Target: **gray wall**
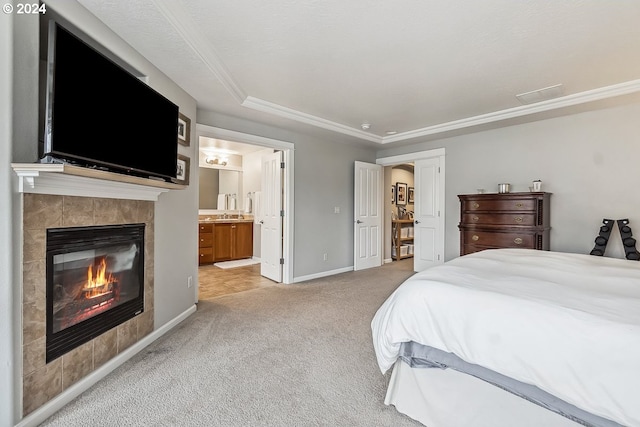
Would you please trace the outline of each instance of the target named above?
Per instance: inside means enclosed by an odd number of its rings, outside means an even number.
[[[543,190],[553,193],[551,200],[551,249],[564,252],[590,253],[603,218],[621,219],[628,218],[636,236],[640,236],[640,200],[637,196],[637,189],[640,178],[640,145],[638,141],[640,133],[640,103],[588,112],[445,139],[427,142],[396,149],[382,150],[377,153],[379,158],[442,147],[446,147],[446,260],[459,256],[459,207],[458,194],[473,193],[480,187],[490,192],[497,192],[497,183],[511,182],[513,192],[527,190],[533,179],[543,180]],[[624,251],[616,228],[612,235],[606,256],[623,257]]]
[[[12,171],[8,159],[12,159],[11,152],[12,124],[13,120],[12,109],[12,48],[14,15],[4,14],[0,15],[0,93],[4,95],[0,96],[0,160],[0,194],[0,369],[3,373],[0,377],[0,426],[14,425],[14,383],[15,373],[13,352],[15,347],[13,338],[16,325],[15,318],[15,303],[13,267],[14,263],[12,257],[13,249],[12,222]]]
[[[19,343],[16,337],[20,327],[20,314],[16,308],[20,300],[20,262],[21,222],[16,180],[8,162],[35,162],[37,157],[38,111],[38,15],[10,15],[2,14],[0,25],[0,66],[2,70],[0,84],[3,95],[12,93],[3,86],[10,84],[14,96],[8,100],[4,95],[0,103],[0,158],[5,159],[0,166],[0,243],[0,325],[0,367],[11,375],[0,375],[0,425],[13,425],[19,418],[20,411],[17,397],[20,388],[16,374],[21,367]],[[195,287],[187,288],[187,276],[197,277],[197,184],[185,190],[175,190],[161,195],[155,209],[155,327],[159,327],[191,307],[195,301]],[[67,0],[53,0],[47,3],[47,9],[56,11],[136,68],[149,76],[149,84],[177,104],[186,115],[195,119],[196,108],[195,101],[76,2]],[[181,153],[195,159],[195,142],[189,147],[179,147]],[[191,120],[193,127],[191,135],[195,135],[195,120]],[[12,308],[6,311],[4,305],[10,304]],[[191,177],[195,175],[191,167]]]
[[[354,176],[354,161],[361,161],[375,163],[375,150],[364,146],[344,143],[336,136],[334,140],[320,139],[234,118],[211,112],[198,110],[198,123],[293,143],[295,147],[294,184],[294,201],[295,205],[294,220],[294,278],[347,268],[353,266]],[[335,206],[340,208],[340,214],[333,213]],[[328,253],[328,261],[323,261],[323,253]]]

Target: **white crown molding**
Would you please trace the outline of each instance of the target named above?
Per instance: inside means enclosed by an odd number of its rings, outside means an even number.
[[[640,80],[635,80],[599,88],[532,104],[499,111],[418,129],[381,138],[383,144],[402,141],[409,139],[436,134],[509,119],[577,105],[633,93],[640,91]]]
[[[27,193],[119,199],[157,201],[160,195],[173,189],[182,189],[184,186],[108,172],[100,171],[62,164],[26,164],[12,163],[11,165],[18,177],[18,192]]]
[[[179,2],[175,2],[162,0],[152,0],[160,12],[188,45],[240,105],[245,100],[246,94],[233,78],[225,65],[219,57],[211,44],[204,39],[196,29],[197,27],[181,8]]]
[[[281,117],[293,120],[325,129],[356,137],[365,140],[378,143],[382,143],[382,138],[376,135],[362,131],[352,127],[344,125],[316,116],[309,114],[283,106],[264,100],[250,96],[249,95],[241,105],[256,110],[272,114]]]
[[[375,143],[384,144],[403,141],[505,120],[605,99],[640,91],[640,80],[634,80],[578,93],[532,104],[489,113],[382,137],[351,127],[249,95],[238,85],[212,46],[195,30],[197,26],[193,22],[183,11],[176,2],[165,0],[151,0],[171,25],[239,104],[248,108],[321,128]]]

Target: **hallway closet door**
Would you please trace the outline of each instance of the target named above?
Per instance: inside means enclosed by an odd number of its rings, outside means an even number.
[[[443,157],[434,157],[416,161],[414,166],[415,186],[414,227],[414,271],[420,271],[444,262],[444,182],[441,171],[442,169]]]
[[[261,275],[279,283],[282,282],[283,244],[283,163],[281,151],[277,151],[270,155],[262,156],[262,176],[261,183],[262,193],[261,237]]]
[[[354,270],[361,270],[382,265],[382,220],[383,214],[381,189],[383,168],[379,165],[356,161],[355,168],[354,211],[355,215],[354,226]]]

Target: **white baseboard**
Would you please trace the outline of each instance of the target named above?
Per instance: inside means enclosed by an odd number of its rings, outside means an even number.
[[[296,283],[305,281],[313,279],[325,277],[346,272],[353,271],[353,266],[327,271],[322,272],[304,276],[294,278],[293,282]]]
[[[176,326],[196,311],[197,307],[194,305],[173,319],[143,338],[139,341],[116,356],[94,371],[30,414],[19,422],[15,427],[34,427],[39,425],[75,398],[95,384],[146,347]]]
[[[384,259],[383,263],[384,261],[385,265],[386,263],[390,263],[393,262],[393,259],[391,258],[387,259]]]

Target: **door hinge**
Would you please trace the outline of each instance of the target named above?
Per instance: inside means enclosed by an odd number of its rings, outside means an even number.
[[[280,216],[283,217],[284,217],[284,210],[281,210],[280,212]]]
[[[441,171],[439,166],[438,169],[438,173],[442,172]]]
[[[438,211],[437,216],[440,217],[441,213],[442,212]]]
[[[280,165],[281,169],[284,169],[285,167],[285,163],[283,162],[282,161]]]
[[[438,254],[437,257],[438,260],[440,260],[440,254]]]
[[[283,265],[284,265],[284,258],[280,258],[280,264]]]

